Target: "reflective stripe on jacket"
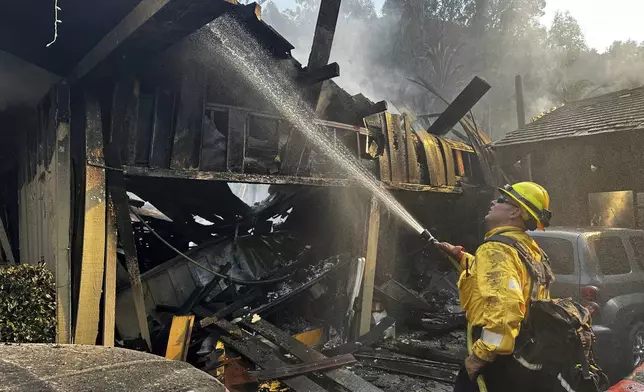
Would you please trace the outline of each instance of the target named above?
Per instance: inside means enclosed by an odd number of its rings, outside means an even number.
[[[478,248],[474,256],[466,252],[460,261],[464,269],[468,266],[469,274],[464,270],[461,274],[458,284],[461,306],[466,312],[469,327],[482,327],[481,337],[473,343],[472,350],[477,357],[487,361],[493,361],[496,355],[510,355],[514,350],[515,339],[519,333],[521,323],[524,318],[530,298],[530,276],[519,256],[517,250],[510,246],[497,242],[486,242]],[[498,233],[512,238],[523,244],[535,262],[541,262],[542,258],[540,249],[534,240],[520,228],[512,227],[500,227],[486,233],[486,239]],[[538,299],[549,298],[548,290],[544,287],[539,287]]]

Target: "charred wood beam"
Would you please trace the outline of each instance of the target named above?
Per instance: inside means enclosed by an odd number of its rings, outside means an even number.
[[[207,327],[231,315],[238,310],[249,304],[255,300],[261,295],[261,290],[253,289],[232,303],[221,309],[211,316],[203,319],[200,323],[202,328]]]
[[[361,186],[356,180],[305,177],[278,175],[265,175],[237,173],[206,171],[171,169],[150,168],[135,166],[126,166],[123,168],[125,176],[138,177],[171,178],[178,179],[210,181],[217,181],[284,185],[282,184],[298,185],[321,186],[348,187],[354,186],[357,187]],[[455,186],[437,186],[402,183],[394,183],[382,181],[389,189],[423,192],[449,193],[458,194],[462,193],[462,188]]]
[[[267,346],[258,338],[246,334],[240,335],[236,326],[226,321],[221,320],[216,324],[227,332],[234,332],[229,336],[223,335],[219,338],[227,345],[262,368],[267,369],[284,367],[287,364],[283,361]],[[285,379],[282,382],[295,391],[308,392],[323,392],[326,390],[305,376],[299,375],[297,376]]]
[[[75,81],[88,76],[99,78],[116,72],[172,45],[221,15],[236,8],[237,1],[233,0],[216,1],[208,0],[143,0],[87,54],[77,65],[69,76],[68,80]]]
[[[327,370],[353,364],[358,361],[350,354],[347,354],[317,361],[281,367],[281,368],[266,369],[261,371],[251,371],[249,374],[259,380],[275,380],[316,372]]]
[[[322,0],[320,6],[314,34],[313,42],[308,62],[308,68],[311,69],[319,68],[327,64],[330,57],[335,31],[340,10],[341,0]]]
[[[132,290],[132,295],[139,328],[142,336],[150,349],[152,349],[149,328],[147,321],[147,315],[145,305],[135,240],[130,217],[129,198],[126,193],[126,182],[123,173],[119,171],[111,170],[108,176],[108,187],[110,196],[114,204],[116,223],[118,232],[125,255],[127,269]],[[121,167],[120,154],[118,147],[114,142],[105,147],[106,163],[111,167],[117,168]],[[121,130],[113,129],[114,134],[118,135]],[[120,141],[120,135],[115,139]]]
[[[347,343],[328,350],[323,351],[323,354],[327,356],[335,356],[355,353],[360,350],[370,346],[376,343],[383,338],[385,331],[393,325],[397,321],[392,317],[386,317],[371,330],[357,339],[357,341]]]
[[[429,364],[422,361],[392,357],[381,355],[355,354],[356,358],[360,359],[362,364],[371,367],[397,373],[426,378],[439,381],[454,383],[456,379],[456,373],[459,369],[446,369],[442,367]]]
[[[209,283],[202,287],[197,287],[186,301],[178,310],[178,314],[185,314],[192,311],[193,307],[196,305],[205,297],[216,287],[220,284],[222,278],[215,275]],[[227,263],[218,271],[222,274],[227,274],[232,267],[231,263]]]
[[[99,329],[100,315],[100,304],[102,293],[105,262],[106,230],[106,180],[105,159],[103,149],[103,130],[101,106],[96,96],[86,90],[83,98],[85,111],[84,116],[85,126],[83,130],[85,142],[85,195],[83,216],[82,253],[76,317],[75,321],[74,342],[78,344],[96,344]]]
[[[383,100],[375,103],[372,105],[366,110],[361,111],[360,115],[363,117],[367,117],[372,115],[375,114],[384,112],[388,110],[388,106],[387,102]]]
[[[336,77],[340,76],[340,69],[338,63],[335,62],[330,64],[322,66],[323,67],[312,69],[308,69],[299,75],[297,79],[298,82],[305,86],[310,86],[330,79]]]
[[[302,361],[309,362],[324,360],[326,356],[313,349],[308,347],[304,344],[268,322],[262,319],[254,323],[244,320],[241,322],[244,327],[261,335],[279,347]],[[344,369],[335,369],[321,373],[326,377],[352,392],[382,392],[381,390],[348,370]]]
[[[478,77],[474,77],[470,83],[466,87],[428,129],[429,133],[437,135],[443,135],[450,131],[474,106],[487,92],[491,87],[488,83]]]

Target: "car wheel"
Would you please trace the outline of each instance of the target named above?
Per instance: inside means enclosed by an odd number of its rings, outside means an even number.
[[[644,322],[640,321],[636,321],[631,327],[629,335],[629,348],[631,353],[629,366],[632,369],[643,364],[644,364]]]

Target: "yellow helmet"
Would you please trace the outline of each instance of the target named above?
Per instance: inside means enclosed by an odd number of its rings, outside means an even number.
[[[543,230],[549,226],[552,214],[549,210],[550,204],[549,194],[543,187],[533,182],[522,182],[512,185],[506,185],[502,188],[499,188],[499,191],[508,196],[522,207],[530,215],[526,221],[529,230],[533,230],[537,229]]]

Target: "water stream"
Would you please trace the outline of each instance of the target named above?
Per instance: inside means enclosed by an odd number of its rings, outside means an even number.
[[[372,173],[368,171],[348,149],[341,143],[334,145],[333,141],[328,139],[325,131],[314,123],[315,113],[303,102],[299,99],[300,95],[295,85],[281,72],[270,67],[274,61],[271,57],[252,35],[245,31],[245,27],[229,16],[224,16],[217,19],[209,25],[218,42],[213,42],[212,46],[230,67],[237,70],[249,84],[262,94],[267,100],[274,103],[280,114],[297,128],[317,150],[330,157],[353,178],[374,194],[380,203],[405,222],[417,233],[423,232],[423,228]]]

